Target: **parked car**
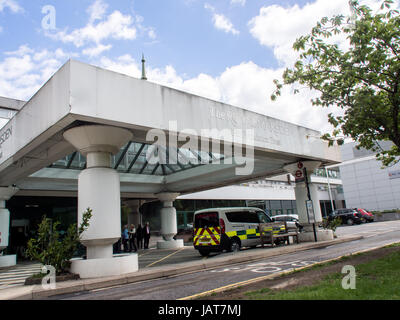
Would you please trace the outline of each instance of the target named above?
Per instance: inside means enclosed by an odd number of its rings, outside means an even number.
[[[299,223],[299,219],[298,215],[292,214],[288,214],[286,215],[276,215],[271,217],[271,218],[273,222],[286,221],[289,228],[292,228],[297,227],[299,230],[300,232],[303,228],[303,226]]]
[[[193,225],[191,224],[185,224],[187,225],[182,224],[177,226],[177,234],[172,238],[175,240],[179,239],[183,239],[185,243],[193,240]]]
[[[338,209],[334,210],[331,214],[328,215],[328,220],[332,220],[338,217],[341,218],[343,224],[352,225],[355,223],[360,225],[363,221],[362,214],[357,211],[358,210],[352,209],[344,208],[342,209]]]
[[[374,215],[370,212],[365,209],[359,208],[354,208],[354,210],[356,210],[361,214],[363,219],[364,219],[365,222],[373,222],[374,220]]]

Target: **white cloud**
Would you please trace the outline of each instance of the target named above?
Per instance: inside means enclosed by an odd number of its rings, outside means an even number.
[[[308,3],[302,7],[297,4],[290,6],[273,5],[262,7],[257,15],[249,21],[249,25],[252,36],[258,40],[260,44],[273,49],[276,58],[285,65],[290,65],[295,61],[297,54],[292,48],[293,44],[297,38],[303,35],[308,34],[320,19],[326,16],[329,17],[339,14],[350,15],[350,9],[348,0],[339,0],[333,1],[318,0]],[[381,0],[366,0],[360,2],[371,6],[376,10],[381,3]],[[345,37],[341,37],[334,40],[345,45]]]
[[[282,96],[275,102],[271,102],[270,97],[274,89],[273,79],[281,77],[283,69],[269,69],[263,68],[250,61],[228,68],[215,78],[204,73],[192,78],[184,80],[182,76],[178,75],[173,67],[169,65],[164,68],[153,68],[147,65],[147,76],[150,81],[171,87],[232,105],[311,128],[328,132],[331,128],[327,121],[327,116],[332,110],[311,106],[310,101],[312,94],[308,91],[294,96],[291,92],[291,88],[284,88]],[[106,58],[101,59],[101,67],[138,78],[141,76],[141,64],[129,55],[125,55],[113,60]]]
[[[231,0],[231,2],[229,2],[233,5],[237,5],[244,6],[246,5],[246,0]]]
[[[154,28],[153,30],[152,28],[148,30],[148,34],[149,38],[153,40],[157,38],[157,36],[154,30]]]
[[[75,55],[65,53],[61,48],[53,52],[47,50],[47,49],[36,51],[26,45],[21,45],[16,51],[10,52],[5,52],[3,60],[0,60],[0,96],[2,96],[24,100],[29,99],[66,61],[67,58]]]
[[[28,45],[22,45],[15,51],[5,52],[4,54],[8,56],[22,56],[28,54],[30,54],[34,52]]]
[[[96,24],[92,23],[88,23],[84,28],[76,29],[69,33],[66,30],[55,33],[56,34],[47,33],[48,36],[54,39],[67,43],[72,43],[79,48],[85,45],[92,43],[100,44],[104,40],[112,39],[119,40],[132,40],[136,38],[136,29],[134,25],[132,16],[128,15],[123,15],[120,11],[115,11],[105,19]]]
[[[281,76],[283,69],[271,69],[263,68],[250,61],[230,67],[216,77],[202,73],[194,77],[187,79],[177,73],[173,66],[169,65],[162,68],[155,68],[148,64],[146,68],[149,81],[164,85],[226,103],[256,112],[315,129],[325,131],[330,130],[326,115],[333,110],[312,107],[309,100],[311,96],[310,92],[302,92],[294,97],[290,92],[291,88],[285,88],[277,102],[271,102],[270,96],[274,89],[272,80]],[[24,45],[13,52],[7,52],[4,59],[0,61],[0,96],[10,97],[25,100],[29,99],[61,66],[69,55],[60,48],[53,52],[48,50],[36,50]],[[141,78],[141,65],[140,56],[135,59],[128,54],[112,59],[102,56],[98,61],[101,67],[138,78]]]
[[[89,24],[93,24],[96,20],[102,20],[104,17],[108,7],[108,5],[101,0],[97,0],[87,9],[87,13],[89,14]]]
[[[212,12],[213,16],[213,20],[214,26],[218,29],[223,31],[227,33],[231,33],[237,36],[240,32],[236,29],[235,29],[233,24],[232,23],[227,17],[222,14],[219,14],[215,12],[215,8],[207,3],[204,6],[204,8]]]
[[[112,71],[129,75],[133,77],[140,78],[141,74],[141,71],[139,63],[135,61],[136,60],[131,57],[132,56],[128,54],[126,55],[121,56],[114,60],[111,59],[106,57],[102,57],[100,60],[100,66]]]
[[[225,31],[227,33],[231,33],[235,35],[238,35],[240,32],[234,28],[233,24],[230,22],[228,18],[221,14],[214,14],[213,18],[215,27],[218,29]]]
[[[154,41],[157,36],[154,28],[143,26],[144,18],[139,15],[124,14],[117,10],[114,11],[110,14],[106,14],[109,6],[102,0],[96,0],[87,8],[88,20],[87,24],[83,27],[74,29],[69,32],[68,28],[54,32],[50,31],[45,31],[45,35],[55,40],[65,43],[71,43],[76,47],[82,49],[82,54],[92,58],[98,56],[104,52],[110,50],[114,46],[105,43],[106,41],[117,40],[134,40],[139,36],[143,35]]]
[[[22,7],[14,0],[0,0],[0,12],[1,12],[6,8],[10,9],[13,13],[19,13],[24,11]]]
[[[0,0],[0,12],[2,12],[7,8],[13,13],[20,13],[24,12],[24,9],[14,0]],[[4,28],[1,25],[0,27],[0,32],[1,34]]]
[[[150,66],[146,66],[147,78],[152,82],[168,86],[212,99],[218,100],[221,96],[216,79],[206,74],[201,74],[194,78],[185,80],[177,74],[175,69],[170,64],[163,68],[154,68]],[[101,67],[117,72],[129,75],[137,78],[141,78],[141,63],[138,59],[137,61],[130,55],[125,55],[113,60],[103,57],[100,61]]]
[[[108,51],[112,48],[112,45],[104,45],[100,44],[95,47],[84,49],[82,52],[83,54],[88,56],[91,58],[96,57],[103,53],[103,52]]]

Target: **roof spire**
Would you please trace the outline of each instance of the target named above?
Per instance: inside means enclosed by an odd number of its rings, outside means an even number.
[[[142,75],[141,80],[147,80],[145,67],[145,63],[146,61],[144,57],[144,54],[142,54]]]

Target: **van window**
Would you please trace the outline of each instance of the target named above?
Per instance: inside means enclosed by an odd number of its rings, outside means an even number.
[[[226,212],[226,216],[229,222],[244,223],[259,223],[259,219],[258,216],[255,212],[245,211],[236,211],[232,212]]]
[[[268,216],[263,212],[258,211],[257,213],[259,218],[260,223],[268,223],[272,222],[269,216]]]
[[[214,228],[219,226],[218,213],[216,212],[208,212],[204,213],[196,214],[195,217],[194,228],[210,228],[210,227]]]
[[[259,218],[256,212],[249,212],[248,217],[248,221],[246,222],[251,223],[258,223],[256,224],[260,223],[259,220]]]

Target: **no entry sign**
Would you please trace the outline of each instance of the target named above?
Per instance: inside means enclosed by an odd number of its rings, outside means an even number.
[[[297,166],[299,170],[300,169],[303,169],[304,166],[302,162],[298,162]]]
[[[300,162],[297,164],[298,170],[295,171],[295,175],[294,173],[296,183],[301,182],[303,182],[305,180],[304,173],[304,168],[303,163]]]

